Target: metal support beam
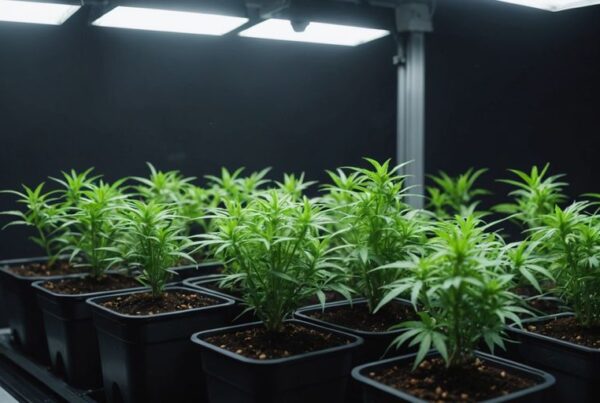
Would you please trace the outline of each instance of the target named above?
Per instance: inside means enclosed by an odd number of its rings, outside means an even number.
[[[397,163],[412,161],[403,168],[402,174],[407,175],[406,186],[410,188],[408,202],[412,206],[416,208],[422,208],[424,204],[425,162],[425,33],[432,30],[430,2],[414,1],[401,4],[396,7],[396,16],[398,51],[395,61],[397,66],[397,135],[396,158]]]
[[[423,202],[425,175],[424,153],[425,141],[425,43],[424,32],[411,32],[404,35],[398,41],[397,90],[397,134],[396,159],[398,163],[411,161],[411,163],[405,166],[402,173],[408,175],[406,186],[411,188],[410,191],[409,204],[417,208],[423,208]]]

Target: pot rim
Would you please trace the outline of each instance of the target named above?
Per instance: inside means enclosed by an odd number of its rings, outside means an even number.
[[[506,328],[511,332],[513,332],[520,336],[537,339],[545,342],[559,345],[567,348],[576,350],[588,354],[600,355],[600,349],[593,348],[563,340],[534,332],[528,331],[525,327],[521,328],[515,324],[511,324]],[[561,317],[573,317],[576,315],[572,312],[564,312],[555,314],[540,316],[539,317],[526,319],[522,321],[523,325],[549,321]]]
[[[86,299],[86,303],[92,307],[97,313],[115,318],[137,321],[159,320],[163,318],[171,318],[175,315],[180,316],[200,311],[225,307],[233,305],[235,302],[228,298],[212,294],[188,287],[173,285],[168,285],[164,291],[178,290],[189,291],[199,294],[205,295],[214,299],[221,300],[220,303],[212,305],[184,310],[178,311],[166,312],[150,315],[133,315],[121,313],[101,305],[103,301],[121,296],[146,292],[150,291],[149,287],[124,290],[119,290],[108,295],[96,296]]]

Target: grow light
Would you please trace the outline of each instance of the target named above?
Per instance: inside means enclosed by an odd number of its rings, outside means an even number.
[[[94,21],[93,25],[104,27],[112,27],[145,30],[196,34],[211,35],[223,35],[247,22],[247,18],[210,14],[159,9],[118,6]]]
[[[390,32],[386,30],[368,28],[334,24],[310,22],[302,32],[295,31],[290,21],[283,19],[269,19],[241,32],[240,36],[247,37],[280,40],[316,43],[347,46],[356,46],[388,35]]]
[[[503,2],[532,7],[550,11],[562,11],[564,10],[582,7],[600,4],[600,0],[498,0]]]
[[[53,3],[45,3],[25,1],[5,0],[0,0],[0,21],[4,21],[53,25],[61,25],[79,9],[80,5],[73,5]]]

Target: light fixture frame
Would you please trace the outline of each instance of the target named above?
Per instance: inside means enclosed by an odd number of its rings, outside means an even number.
[[[0,23],[32,24],[33,25],[61,26],[75,15],[82,8],[83,4],[81,0],[29,0],[3,0],[6,1],[29,3],[35,3],[51,5],[57,5],[77,7],[60,22],[49,22],[20,20],[16,20],[0,19]]]
[[[519,6],[532,8],[545,11],[554,12],[558,12],[570,10],[597,5],[600,5],[600,0],[579,0],[573,1],[574,5],[564,5],[550,6],[540,5],[540,2],[544,1],[546,3],[556,2],[561,0],[552,0],[548,1],[540,0],[497,0],[497,1],[508,4]]]

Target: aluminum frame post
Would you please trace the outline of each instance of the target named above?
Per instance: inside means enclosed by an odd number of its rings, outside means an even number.
[[[401,173],[408,176],[405,183],[409,190],[408,204],[416,208],[422,208],[424,204],[425,162],[425,33],[433,31],[431,19],[432,14],[430,2],[415,1],[401,4],[396,7],[396,16],[398,52],[395,60],[397,67],[397,133],[396,160],[398,164],[410,161],[410,163],[404,166]]]

